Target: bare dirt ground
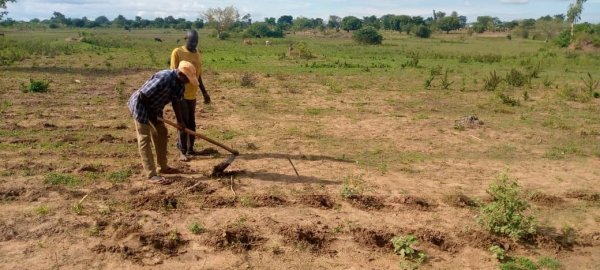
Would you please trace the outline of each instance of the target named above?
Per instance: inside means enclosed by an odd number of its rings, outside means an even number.
[[[238,74],[208,74],[206,82],[214,104],[197,110],[199,131],[223,141],[242,152],[223,178],[208,177],[212,167],[227,156],[196,157],[187,163],[176,162],[174,130],[170,129],[170,164],[185,171],[169,186],[148,185],[141,176],[133,123],[124,104],[130,93],[141,84],[153,71],[112,74],[72,73],[40,68],[52,80],[50,93],[22,94],[18,86],[31,74],[17,68],[3,71],[1,99],[12,102],[2,113],[0,197],[0,269],[398,269],[400,258],[391,252],[391,237],[412,234],[419,239],[418,249],[428,253],[423,269],[494,269],[499,266],[487,249],[495,243],[513,254],[531,257],[548,256],[558,259],[565,269],[600,269],[600,219],[599,200],[600,159],[594,156],[552,160],[541,158],[550,143],[545,130],[509,128],[500,123],[516,116],[492,113],[479,115],[484,124],[459,132],[452,127],[464,114],[450,108],[482,100],[479,93],[461,93],[450,102],[420,91],[400,94],[390,103],[388,91],[370,91],[367,98],[352,92],[334,96],[313,76],[259,76],[256,88],[234,86]],[[542,226],[536,238],[520,243],[482,231],[474,219],[478,213],[474,200],[485,201],[488,184],[505,168],[530,193],[533,211]],[[339,194],[344,181],[354,178],[363,180],[366,188],[364,195],[346,199]],[[51,185],[45,181],[51,172],[69,175],[83,182],[75,185]],[[124,181],[110,173],[127,171],[134,173]],[[291,87],[288,82],[307,83],[308,87]],[[196,222],[201,228],[199,235],[189,229]],[[505,145],[513,145],[509,154],[503,150]],[[574,228],[574,235],[564,233],[566,228]],[[288,159],[293,162],[300,176],[295,173]],[[74,206],[86,196],[78,210]],[[210,146],[202,141],[199,150]]]

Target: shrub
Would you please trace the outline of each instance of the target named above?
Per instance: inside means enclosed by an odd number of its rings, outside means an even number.
[[[489,77],[483,79],[484,81],[484,89],[490,91],[494,91],[501,82],[501,79],[497,74],[495,70],[492,73],[491,71]]]
[[[429,38],[431,35],[431,31],[428,27],[424,26],[419,26],[415,32],[415,34],[417,37],[424,38]]]
[[[496,259],[499,261],[504,261],[506,258],[506,251],[501,247],[496,245],[492,245],[489,249],[490,253],[491,252],[495,259]]]
[[[562,48],[568,47],[571,41],[570,36],[570,30],[565,30],[561,32],[555,40],[554,42],[560,47],[564,47]]]
[[[240,78],[240,85],[243,87],[254,87],[256,79],[255,78],[251,73],[246,72],[242,74],[242,75]]]
[[[480,214],[477,219],[478,223],[491,232],[509,236],[518,240],[523,238],[528,235],[535,233],[536,230],[534,217],[525,214],[529,207],[527,201],[523,199],[518,183],[514,180],[509,179],[508,173],[504,172],[490,185],[487,192],[492,198],[492,202],[481,207]]]
[[[581,79],[585,86],[585,90],[591,95],[589,96],[594,96],[594,91],[598,86],[600,83],[600,79],[594,79],[589,71],[587,74],[587,77]]]
[[[501,99],[503,104],[509,105],[514,107],[515,106],[519,106],[520,104],[520,102],[516,99],[509,96],[503,93],[498,93],[498,97]]]
[[[527,81],[527,79],[525,75],[521,72],[516,69],[512,68],[510,72],[506,75],[505,79],[508,84],[515,87],[519,87],[524,85]]]
[[[190,230],[193,234],[197,235],[205,231],[202,225],[197,222],[195,222],[190,226]]]
[[[383,37],[375,28],[369,26],[361,29],[354,32],[353,37],[354,40],[361,44],[363,44],[378,45],[382,43]]]
[[[23,92],[31,92],[38,93],[47,92],[49,88],[49,82],[48,82],[41,80],[36,80],[30,79],[30,83],[28,86],[22,85],[23,87]]]

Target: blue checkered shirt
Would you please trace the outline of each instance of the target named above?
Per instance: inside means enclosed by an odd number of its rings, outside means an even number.
[[[149,113],[158,116],[162,117],[164,107],[170,102],[175,102],[182,99],[184,90],[183,84],[180,84],[177,80],[177,70],[163,70],[156,73],[140,88],[132,94],[128,102],[128,106],[133,118],[137,121],[143,124],[149,124]],[[149,102],[149,109],[140,101],[140,93],[143,93]]]

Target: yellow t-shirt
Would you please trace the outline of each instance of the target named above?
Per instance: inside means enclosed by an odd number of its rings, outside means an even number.
[[[173,49],[172,54],[171,53],[170,68],[172,69],[176,69],[180,61],[187,61],[193,64],[196,69],[197,76],[200,77],[201,73],[202,73],[201,56],[197,49],[196,52],[191,52],[184,46]],[[189,83],[185,85],[184,95],[184,99],[188,100],[192,100],[196,99],[198,88]]]

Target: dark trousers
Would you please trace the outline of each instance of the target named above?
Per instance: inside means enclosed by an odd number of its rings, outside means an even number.
[[[196,99],[190,100],[182,99],[180,102],[180,106],[184,123],[189,130],[196,131],[195,111],[196,109]],[[185,153],[192,152],[194,147],[195,136],[186,133],[179,130],[177,146],[180,151],[185,154]]]

